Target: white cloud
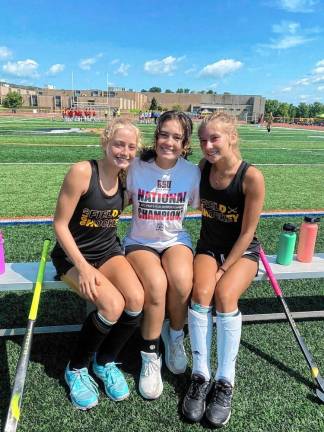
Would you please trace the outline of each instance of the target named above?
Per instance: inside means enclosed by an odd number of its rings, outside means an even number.
[[[83,70],[90,70],[91,68],[103,55],[102,53],[99,53],[93,57],[91,57],[80,60],[79,65],[79,67]]]
[[[196,67],[192,67],[184,71],[185,74],[191,74],[195,72],[196,72],[197,68],[196,70]]]
[[[279,8],[283,9],[289,12],[298,12],[307,13],[312,12],[314,11],[314,7],[318,2],[318,0],[277,0],[276,4],[280,7]]]
[[[313,69],[313,73],[317,75],[318,74],[324,74],[324,60],[320,60],[320,61],[316,63],[316,66],[314,70]]]
[[[61,72],[65,69],[65,65],[63,64],[53,64],[49,69],[47,72],[47,74],[51,75],[55,75]]]
[[[128,71],[130,67],[130,65],[128,64],[121,63],[119,67],[114,73],[120,75],[124,76],[128,76]]]
[[[222,76],[224,76],[234,72],[239,69],[243,66],[243,63],[239,61],[231,59],[223,59],[211,64],[207,65],[199,72],[199,76],[224,77]]]
[[[315,28],[302,29],[298,22],[288,21],[283,20],[279,23],[272,26],[272,32],[279,36],[275,38],[271,38],[269,43],[263,44],[258,44],[257,51],[263,54],[267,50],[271,49],[278,50],[284,50],[300,46],[315,40],[315,38],[310,36],[310,35],[318,33],[317,29]]]
[[[272,27],[272,31],[275,33],[294,34],[299,30],[300,26],[300,24],[296,22],[284,21],[282,21],[278,24],[274,24]]]
[[[317,87],[317,90],[320,91],[324,91],[324,85],[322,86]]]
[[[301,45],[305,44],[313,40],[313,39],[297,35],[289,36],[291,35],[288,35],[284,36],[280,39],[276,40],[272,40],[270,44],[266,45],[269,48],[281,50],[283,49],[287,49]]]
[[[9,74],[19,77],[38,77],[39,75],[37,71],[39,65],[36,61],[29,59],[25,59],[27,60],[23,60],[15,62],[9,62],[2,67],[3,71]]]
[[[111,62],[112,65],[119,63],[121,61],[118,59],[113,59]]]
[[[286,87],[282,89],[282,92],[287,92],[287,93],[292,91],[292,87]]]
[[[302,85],[306,86],[310,84],[311,83],[311,79],[313,78],[310,77],[308,78],[303,78],[299,80],[298,79],[295,83],[295,85]]]
[[[144,64],[144,70],[148,73],[155,75],[160,74],[165,74],[172,75],[172,71],[173,73],[177,68],[177,64],[183,60],[184,56],[178,58],[171,56],[167,56],[169,57],[166,57],[161,60],[154,60],[146,61]]]
[[[10,49],[4,46],[0,46],[0,59],[6,59],[11,57],[12,55],[12,54],[11,50],[8,50]]]

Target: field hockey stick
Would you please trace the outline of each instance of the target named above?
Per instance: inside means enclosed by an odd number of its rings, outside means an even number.
[[[45,240],[44,242],[35,285],[33,296],[28,319],[27,326],[17,366],[15,378],[14,382],[6,421],[4,429],[4,432],[15,432],[17,427],[20,416],[22,398],[31,349],[33,332],[34,326],[37,316],[41,292],[45,269],[47,255],[49,250],[50,240]]]
[[[310,352],[307,347],[305,342],[298,329],[282,293],[282,291],[275,277],[269,264],[265,254],[262,248],[260,248],[260,256],[265,269],[271,284],[276,296],[280,301],[284,309],[285,314],[288,320],[295,337],[302,351],[311,372],[311,375],[316,385],[316,394],[322,403],[324,403],[324,381],[319,372],[317,365],[316,365]]]

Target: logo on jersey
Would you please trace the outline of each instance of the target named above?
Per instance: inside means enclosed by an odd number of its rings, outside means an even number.
[[[169,193],[146,191],[142,189],[138,189],[138,215],[139,219],[162,220],[181,220],[186,207],[186,202],[187,192]]]
[[[118,209],[104,210],[96,210],[92,209],[84,208],[79,223],[81,226],[97,228],[99,227],[108,228],[112,228],[116,227],[119,218],[120,212]]]
[[[171,180],[157,180],[157,189],[170,189],[171,187]]]
[[[202,216],[207,218],[216,219],[219,221],[226,223],[238,223],[239,215],[237,207],[235,208],[228,207],[223,204],[214,202],[215,201],[210,201],[205,199],[201,199],[201,206]]]

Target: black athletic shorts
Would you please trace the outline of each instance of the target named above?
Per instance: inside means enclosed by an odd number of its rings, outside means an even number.
[[[226,252],[220,251],[206,246],[202,244],[202,242],[198,239],[196,250],[196,255],[201,254],[209,255],[215,259],[219,264],[223,264],[231,251]],[[260,245],[257,241],[253,241],[249,248],[243,253],[242,257],[253,261],[257,263],[259,268]],[[258,270],[257,272],[256,276],[258,274]]]
[[[52,257],[52,261],[57,273],[55,277],[56,280],[61,280],[61,277],[67,273],[74,265],[69,259],[69,258],[65,256],[61,257]],[[120,246],[117,242],[114,246],[104,257],[97,261],[87,260],[89,264],[96,268],[100,268],[103,264],[111,258],[115,256],[125,256]]]

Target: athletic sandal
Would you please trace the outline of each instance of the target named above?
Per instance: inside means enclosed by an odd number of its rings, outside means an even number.
[[[187,357],[183,343],[184,337],[183,335],[178,337],[175,342],[171,342],[170,333],[170,324],[169,320],[165,320],[162,329],[161,335],[165,348],[165,362],[168,369],[174,374],[179,374],[184,373],[187,367],[188,362]]]
[[[205,412],[206,406],[206,399],[209,392],[211,388],[212,384],[210,380],[206,380],[205,377],[199,374],[193,374],[191,378],[191,382],[188,390],[182,404],[182,412],[185,417],[189,420],[193,422],[199,422],[202,418]]]
[[[97,405],[98,403],[98,385],[94,380],[89,374],[87,368],[69,370],[69,363],[65,370],[65,380],[70,390],[70,395],[72,403],[75,407],[81,410],[87,410]]]
[[[227,424],[230,418],[231,412],[231,402],[233,394],[233,388],[231,384],[227,381],[221,379],[215,383],[212,393],[211,399],[207,406],[206,413],[206,417],[211,425],[217,427],[221,427]]]
[[[142,366],[140,375],[139,386],[139,391],[143,398],[148,399],[157,399],[161,394],[163,390],[163,384],[161,376],[161,368],[162,364],[161,360],[161,356],[159,356],[155,353],[149,353],[141,351],[142,362]]]
[[[128,385],[122,372],[118,368],[114,362],[110,362],[103,365],[99,365],[96,359],[96,355],[94,355],[93,364],[93,371],[96,376],[104,383],[105,392],[108,397],[114,401],[120,401],[126,399],[130,394],[129,390]]]

